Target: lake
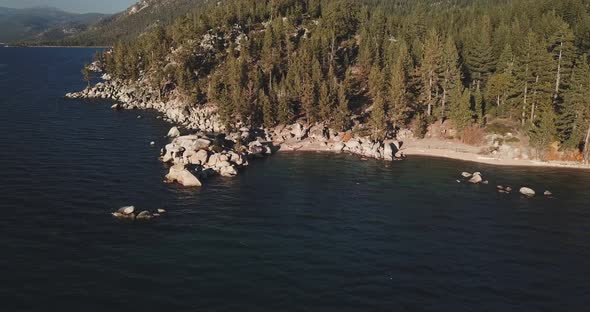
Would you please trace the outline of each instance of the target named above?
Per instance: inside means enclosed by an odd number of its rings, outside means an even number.
[[[1,48],[0,53],[0,158],[1,170],[0,267],[1,271],[0,304],[1,311],[498,311],[582,311],[590,304],[590,176],[588,172],[563,169],[495,167],[444,159],[413,157],[403,162],[362,161],[356,156],[312,153],[280,153],[264,160],[256,160],[236,178],[211,178],[198,190],[161,183],[168,168],[157,160],[170,125],[146,111],[111,111],[109,102],[65,100],[63,94],[84,88],[79,69],[95,54],[93,49]],[[147,222],[123,222],[114,219],[109,213],[128,204],[144,209],[166,208],[166,216]],[[551,190],[555,198],[526,198],[495,193],[495,185],[531,186],[538,191]],[[455,183],[460,171],[481,171],[491,183],[477,186]]]

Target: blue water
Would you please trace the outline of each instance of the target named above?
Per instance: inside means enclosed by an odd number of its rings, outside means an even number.
[[[0,49],[0,94],[0,169],[2,176],[0,183],[0,311],[584,311],[590,303],[590,175],[583,171],[547,169],[500,168],[449,160],[413,157],[405,162],[360,161],[357,157],[344,155],[285,153],[255,162],[235,179],[213,178],[201,189],[186,189],[161,182],[167,168],[157,160],[159,150],[148,145],[152,140],[162,147],[169,125],[145,111],[111,112],[108,102],[63,100],[64,93],[83,88],[79,68],[92,57],[92,49],[4,49]],[[162,207],[170,211],[165,217],[145,223],[117,222],[108,213],[128,203],[151,210]],[[554,199],[499,195],[494,190],[495,184],[530,185],[539,190],[550,189],[556,194]],[[492,183],[487,187],[456,184],[459,171],[482,171]]]

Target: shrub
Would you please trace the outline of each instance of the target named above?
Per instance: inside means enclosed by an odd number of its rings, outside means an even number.
[[[484,130],[480,127],[476,125],[475,125],[468,127],[463,130],[462,141],[462,142],[466,144],[478,146],[482,144],[483,144],[485,138],[485,134]]]
[[[491,134],[506,135],[507,133],[511,133],[516,132],[514,128],[506,124],[499,122],[495,122],[488,124],[486,127],[486,132]]]
[[[416,138],[423,139],[425,136],[427,132],[428,128],[428,122],[427,118],[423,115],[419,115],[412,123],[412,130],[413,134]]]

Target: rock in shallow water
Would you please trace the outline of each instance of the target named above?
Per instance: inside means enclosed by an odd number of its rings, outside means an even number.
[[[166,177],[167,180],[173,182],[177,182],[182,185],[188,187],[198,187],[202,186],[202,185],[198,178],[188,171],[183,164],[176,164],[170,168],[169,174]]]
[[[482,179],[481,175],[473,175],[469,181],[469,182],[473,184],[477,184],[482,183],[483,179]]]
[[[120,213],[126,215],[132,214],[135,210],[135,207],[133,206],[126,206],[119,209],[118,209],[117,213]]]
[[[141,211],[136,217],[137,220],[148,220],[152,218],[152,215],[147,211]]]
[[[521,187],[519,191],[521,194],[529,197],[533,197],[537,194],[536,193],[533,189],[526,187]]]

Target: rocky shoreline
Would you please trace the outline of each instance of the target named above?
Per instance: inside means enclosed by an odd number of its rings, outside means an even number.
[[[161,162],[172,164],[170,170],[164,181],[169,183],[176,182],[188,187],[197,187],[202,185],[202,180],[215,175],[230,177],[236,176],[241,169],[247,167],[250,160],[268,156],[278,151],[320,151],[341,153],[345,152],[363,157],[391,161],[404,158],[400,148],[402,143],[394,140],[376,142],[368,138],[356,136],[351,132],[337,132],[321,124],[307,124],[299,121],[291,125],[283,125],[268,129],[243,127],[236,131],[226,131],[218,116],[216,106],[211,104],[196,106],[188,104],[180,97],[172,97],[167,101],[162,101],[158,90],[150,89],[140,82],[135,85],[130,85],[118,80],[113,80],[106,74],[102,76],[104,81],[80,91],[66,94],[65,98],[76,99],[106,99],[115,101],[111,109],[150,109],[160,112],[165,120],[175,125],[168,133],[171,142],[161,149]],[[185,129],[186,135],[181,135],[179,128]]]

